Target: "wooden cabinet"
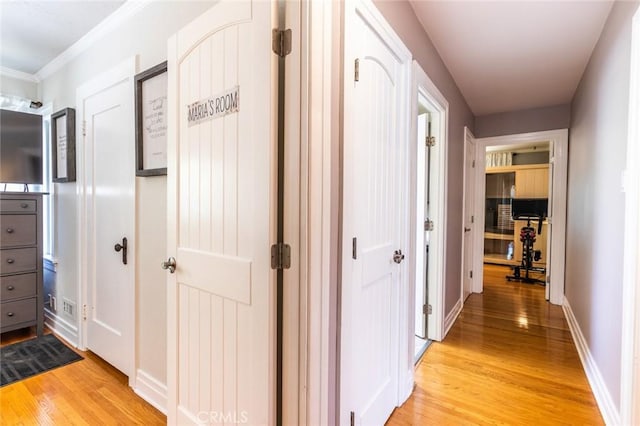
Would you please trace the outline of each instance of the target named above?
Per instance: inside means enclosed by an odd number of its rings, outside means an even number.
[[[44,305],[42,285],[43,274],[42,217],[42,194],[34,193],[0,193],[0,331],[4,332],[35,325],[38,337],[43,334]]]
[[[549,164],[543,164],[527,165],[490,168],[486,170],[484,262],[515,266],[520,264],[522,260],[522,243],[520,239],[520,229],[527,224],[525,220],[509,220],[510,224],[505,223],[505,215],[510,217],[511,211],[505,212],[505,205],[510,207],[511,193],[510,189],[513,184],[516,198],[548,198],[549,174]],[[537,236],[533,249],[542,251],[540,262],[534,262],[534,266],[544,266],[546,262],[547,225],[543,224],[542,234]],[[507,258],[509,243],[513,243],[513,257]],[[532,226],[537,229],[537,222],[533,222]]]
[[[548,192],[549,183],[548,172],[548,165],[537,165],[537,168],[531,168],[516,170],[515,185],[516,192],[515,193],[516,198],[548,198]]]

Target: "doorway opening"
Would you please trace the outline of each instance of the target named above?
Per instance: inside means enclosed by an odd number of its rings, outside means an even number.
[[[513,281],[545,286],[545,299],[554,304],[562,305],[564,297],[564,278],[568,136],[568,129],[478,139],[475,175],[477,181],[474,206],[472,210],[480,226],[474,228],[473,270],[481,272],[473,275],[473,291],[479,293],[483,291],[484,264],[503,265]],[[526,240],[529,232],[535,241]]]
[[[551,191],[549,183],[550,142],[539,142],[510,145],[486,146],[485,151],[485,178],[483,258],[484,265],[500,265],[507,281],[546,287],[546,276],[549,251],[548,201]]]
[[[411,342],[411,352],[414,362],[418,361],[432,340],[440,341],[443,337],[443,285],[445,254],[444,230],[446,226],[444,210],[446,203],[446,152],[448,103],[415,60],[413,70],[414,80],[412,105],[413,109],[412,150],[412,216],[412,244],[415,257],[412,261],[413,286],[412,291],[414,298],[411,307],[414,338]]]
[[[417,249],[422,251],[422,256],[419,256],[416,262],[415,309],[415,338],[414,359],[416,363],[426,350],[431,341],[428,337],[429,301],[428,293],[429,283],[429,252],[430,236],[433,224],[430,218],[431,203],[430,194],[431,153],[433,136],[432,131],[432,117],[438,113],[429,110],[427,101],[424,96],[418,93],[417,139],[418,145],[424,141],[424,175],[417,189],[418,208],[422,210],[425,218],[422,240],[422,246]]]

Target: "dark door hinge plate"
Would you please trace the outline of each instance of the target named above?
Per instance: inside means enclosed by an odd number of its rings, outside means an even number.
[[[272,51],[280,57],[285,57],[291,53],[292,47],[292,34],[291,29],[282,30],[276,29],[272,29]]]
[[[291,266],[291,246],[285,243],[276,243],[271,246],[271,269],[289,269]]]

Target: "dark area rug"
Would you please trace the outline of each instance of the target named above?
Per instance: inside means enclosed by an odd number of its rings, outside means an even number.
[[[0,387],[56,368],[83,359],[82,357],[67,347],[53,335],[49,334],[38,338],[16,343],[0,348]]]

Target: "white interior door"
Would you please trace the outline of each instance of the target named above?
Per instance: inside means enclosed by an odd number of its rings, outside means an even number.
[[[96,79],[78,90],[84,136],[83,147],[84,180],[83,185],[86,227],[84,259],[86,263],[87,291],[86,295],[87,307],[86,347],[132,378],[134,363],[134,331],[135,327],[134,304],[135,287],[134,260],[135,176],[133,118],[132,79],[135,72],[135,61],[132,59]],[[115,244],[123,245],[123,238],[127,239],[127,255],[126,264],[123,256],[124,250],[116,251]]]
[[[549,146],[550,152],[549,151],[550,160],[548,174],[548,200],[547,223],[546,230],[547,234],[546,239],[546,270],[545,279],[546,283],[545,290],[545,300],[550,301],[552,281],[549,278],[551,266],[551,260],[553,255],[552,250],[553,246],[552,242],[553,222],[554,198],[553,190],[554,172],[554,144],[552,141]]]
[[[408,244],[407,234],[409,218],[407,160],[409,118],[408,113],[409,100],[408,83],[410,56],[398,39],[381,27],[380,17],[369,3],[352,2],[345,6],[344,178],[343,209],[343,252],[341,330],[341,424],[349,424],[351,415],[356,425],[382,425],[398,403],[399,350],[400,334],[400,294],[408,295],[408,291],[402,292],[408,276],[407,262],[402,261],[400,252],[406,255]],[[411,327],[406,323],[408,335]]]
[[[416,270],[415,325],[415,335],[426,340],[427,337],[427,324],[428,316],[425,312],[424,306],[428,305],[428,289],[429,245],[430,231],[424,226],[420,227],[430,216],[429,190],[430,172],[430,152],[424,141],[425,141],[427,136],[429,123],[429,113],[420,113],[417,118],[417,141],[419,148],[418,150],[420,158],[418,162],[418,170],[421,171],[417,188],[417,210],[422,213],[418,222],[419,234],[416,243],[419,252],[416,253]]]
[[[474,216],[475,202],[474,204],[476,190],[475,185],[475,167],[476,147],[475,138],[467,128],[465,128],[465,157],[464,198],[463,231],[463,269],[462,273],[463,301],[471,294],[473,282],[473,261],[474,239],[474,232],[475,220]]]
[[[174,274],[168,274],[168,420],[170,424],[273,424],[275,420],[275,275],[270,266],[270,244],[275,241],[276,163],[275,126],[276,111],[275,56],[271,49],[271,31],[274,26],[272,4],[261,1],[221,1],[171,38],[168,59],[169,82],[168,255],[175,256],[177,267]]]

